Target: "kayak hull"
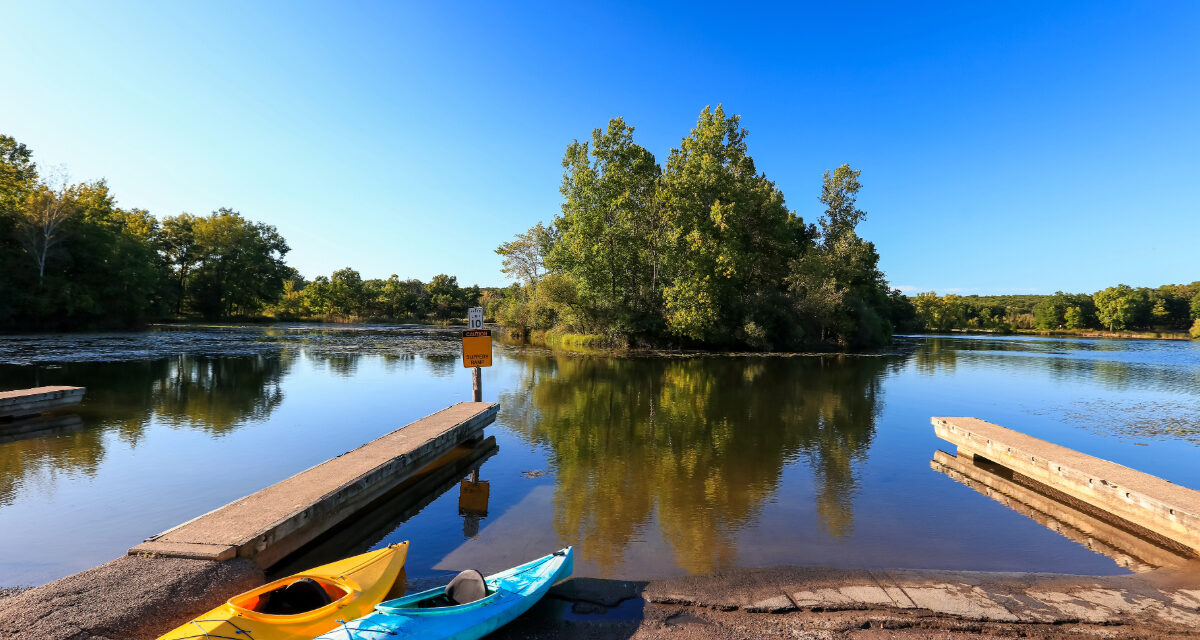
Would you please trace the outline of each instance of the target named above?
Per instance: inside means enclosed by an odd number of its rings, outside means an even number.
[[[213,638],[229,638],[253,640],[306,640],[334,628],[342,621],[365,615],[386,598],[397,581],[406,561],[408,541],[385,548],[350,557],[281,579],[230,598],[227,602],[161,636],[157,640],[191,640]],[[279,615],[264,613],[255,609],[269,599],[270,592],[304,578],[315,580],[331,598],[329,604],[310,611],[292,615]]]
[[[477,640],[510,622],[527,611],[543,597],[553,584],[570,576],[573,568],[573,550],[569,547],[556,553],[487,577],[489,595],[478,601],[463,605],[422,608],[417,604],[443,593],[440,588],[381,603],[374,612],[362,618],[342,624],[315,640],[368,640],[418,638],[429,640]]]

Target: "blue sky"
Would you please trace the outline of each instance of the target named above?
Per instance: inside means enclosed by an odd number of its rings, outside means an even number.
[[[0,14],[5,37],[0,130],[33,147],[39,164],[65,165],[74,180],[106,177],[123,207],[144,207],[159,216],[229,207],[278,227],[293,248],[287,259],[309,277],[352,265],[366,277],[458,275],[461,283],[502,284],[495,245],[558,211],[562,154],[567,144],[619,115],[637,128],[634,138],[664,161],[707,104],[743,115],[756,165],[781,187],[792,209],[814,221],[822,171],[847,162],[863,172],[860,205],[869,213],[859,232],[876,243],[890,283],[903,289],[966,293],[1089,292],[1119,282],[1148,286],[1200,278],[1200,2],[1068,2],[603,4],[203,2],[1,3]]]

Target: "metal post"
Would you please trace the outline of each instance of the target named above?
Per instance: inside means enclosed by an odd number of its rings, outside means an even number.
[[[473,367],[473,402],[482,402],[482,384],[481,367]]]

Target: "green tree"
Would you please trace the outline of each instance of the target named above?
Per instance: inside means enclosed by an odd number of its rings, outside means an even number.
[[[810,240],[803,222],[786,208],[782,192],[756,168],[746,144],[747,134],[736,115],[727,117],[720,105],[715,110],[705,107],[692,131],[668,157],[658,196],[666,211],[664,229],[669,248],[663,270],[667,278],[662,294],[667,330],[675,336],[716,345],[759,341],[761,334],[792,342],[785,334],[793,327],[783,309],[787,309],[785,283],[789,261],[801,253]]]
[[[349,267],[334,271],[329,280],[328,301],[334,313],[344,316],[365,315],[365,288],[359,272]]]
[[[280,297],[272,309],[276,317],[280,319],[292,320],[308,316],[311,312],[306,303],[306,298],[304,294],[305,284],[304,280],[299,274],[295,275],[284,280],[283,287]]]
[[[1078,306],[1071,306],[1066,309],[1064,313],[1064,324],[1067,329],[1080,329],[1085,328],[1085,325],[1082,308]]]
[[[144,210],[118,208],[105,182],[100,180],[70,185],[63,183],[54,187],[39,185],[27,194],[21,224],[23,253],[34,268],[28,271],[29,288],[19,302],[15,320],[19,325],[53,329],[64,328],[90,328],[135,326],[162,313],[162,266],[155,250],[156,221]]]
[[[525,291],[532,292],[537,283],[546,272],[546,258],[552,246],[552,231],[539,221],[535,226],[523,233],[519,234],[512,240],[501,244],[495,251],[502,259],[502,272],[525,288]]]
[[[197,218],[192,225],[200,258],[189,285],[193,308],[207,318],[226,318],[236,314],[243,315],[257,313],[265,304],[277,300],[283,289],[283,280],[290,274],[283,259],[290,248],[274,226],[249,221],[231,209],[221,208],[204,218]]]
[[[159,250],[175,284],[175,312],[178,316],[183,313],[183,305],[187,295],[186,287],[190,276],[200,262],[200,247],[196,244],[195,231],[196,216],[185,212],[165,219],[162,224],[158,238]]]
[[[0,134],[0,217],[15,214],[27,194],[34,189],[38,178],[37,168],[32,158],[32,152],[27,146],[4,134]]]
[[[16,227],[18,241],[36,265],[39,289],[43,289],[46,263],[72,230],[71,220],[78,214],[77,194],[64,183],[56,186],[39,185],[28,194],[19,208]]]
[[[331,315],[333,311],[329,296],[330,286],[330,281],[327,276],[319,275],[314,278],[312,282],[305,287],[302,294],[304,299],[305,306],[314,313],[325,315]]]
[[[432,312],[441,320],[465,316],[467,307],[465,295],[458,283],[456,277],[445,274],[438,274],[425,286],[432,308]]]
[[[661,285],[660,276],[664,239],[656,233],[661,228],[662,212],[656,194],[661,170],[650,152],[633,142],[633,129],[620,118],[611,119],[606,129],[594,128],[591,143],[575,141],[567,148],[563,161],[564,174],[560,191],[564,199],[560,215],[554,220],[555,236],[549,237],[551,248],[546,261],[553,270],[570,275],[595,325],[614,327],[622,331],[650,331],[658,314]]]
[[[820,201],[826,208],[820,222],[819,244],[793,262],[789,279],[791,293],[801,320],[810,326],[821,342],[835,342],[844,346],[874,346],[887,342],[891,336],[889,289],[882,273],[878,268],[879,257],[873,244],[857,236],[856,227],[867,214],[856,206],[860,172],[843,165],[825,173]]]
[[[0,134],[0,272],[5,276],[0,278],[0,327],[12,326],[27,304],[29,291],[32,287],[26,280],[26,274],[32,275],[32,264],[17,240],[17,229],[19,210],[27,195],[36,186],[38,174],[30,149],[10,136]]]
[[[1065,315],[1067,307],[1058,300],[1049,299],[1038,303],[1033,309],[1033,313],[1035,320],[1035,326],[1040,329],[1051,330],[1060,328],[1065,325]]]
[[[1099,322],[1111,331],[1122,330],[1132,327],[1141,314],[1146,302],[1143,294],[1124,284],[1113,286],[1093,294]]]
[[[928,330],[939,332],[944,332],[965,327],[967,320],[967,307],[960,296],[950,294],[940,297],[934,292],[918,293],[913,302],[916,309],[916,315],[921,325]]]
[[[408,279],[403,282],[403,286],[407,292],[403,299],[406,311],[410,316],[423,318],[428,315],[432,310],[432,302],[430,298],[429,292],[424,283],[417,279]]]

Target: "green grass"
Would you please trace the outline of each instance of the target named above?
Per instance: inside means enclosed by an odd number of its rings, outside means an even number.
[[[531,336],[531,338],[541,342],[549,348],[576,351],[604,351],[624,349],[628,347],[626,341],[609,335],[562,332],[553,329],[537,335]]]

